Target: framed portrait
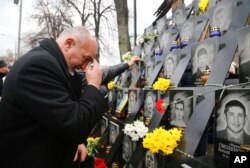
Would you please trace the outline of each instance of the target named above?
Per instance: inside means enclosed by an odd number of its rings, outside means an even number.
[[[176,74],[174,73],[176,68],[177,68],[178,62],[179,61],[178,58],[178,51],[180,50],[176,50],[168,52],[165,58],[164,63],[163,70],[164,68],[164,76],[169,79],[170,79]]]
[[[166,16],[164,16],[162,17],[156,21],[156,26],[157,34],[159,35],[166,31],[167,27],[167,20]]]
[[[149,80],[150,79],[155,66],[154,57],[151,57],[145,60],[145,66],[144,64],[145,68],[145,78],[148,82]]]
[[[103,134],[108,127],[109,122],[107,117],[103,116],[101,122],[100,130],[100,134],[103,135]]]
[[[151,119],[153,115],[154,114],[156,109],[155,110],[155,106],[157,98],[157,91],[153,90],[145,90],[145,91],[144,95],[145,93],[144,106],[144,111],[143,115],[145,119]]]
[[[124,110],[128,102],[128,90],[126,89],[127,90],[123,89],[118,89],[117,92],[117,104],[115,112],[115,115],[118,117],[124,117],[126,115]]]
[[[135,150],[136,146],[136,143],[132,141],[130,137],[126,135],[125,135],[122,142],[122,157],[125,162],[128,162],[130,159],[132,155],[134,150]]]
[[[250,121],[248,116],[250,115],[250,89],[235,88],[233,89],[228,89],[223,92],[217,90],[215,94],[217,102],[215,106],[216,128],[215,145],[214,143],[215,159],[220,160],[220,164],[225,166],[229,166],[230,152],[240,152],[240,145],[246,144],[250,144]]]
[[[157,159],[156,155],[148,150],[147,150],[145,154],[144,163],[144,167],[147,168],[157,168],[158,166],[157,167],[158,162],[157,164]]]
[[[130,112],[134,111],[133,109],[133,107],[134,109],[137,104],[138,93],[136,92],[139,90],[133,89],[134,90],[131,89],[129,90],[128,91],[128,100],[129,98],[128,105],[128,112]]]
[[[185,9],[185,5],[183,5],[181,6],[175,10],[172,14],[172,19],[174,23],[178,25],[182,23],[186,20],[187,16]]]
[[[197,86],[201,86],[203,85],[201,77],[204,73],[208,73],[209,74],[212,68],[215,56],[217,55],[219,46],[218,41],[216,38],[211,38],[213,39],[209,39],[205,40],[202,42],[192,46],[191,55],[192,53],[192,64],[193,68],[192,70],[194,85]]]
[[[188,38],[188,40],[191,39],[194,33],[194,31],[196,27],[197,21],[196,22],[197,18],[195,17],[191,17],[193,18],[189,18],[189,19],[184,21],[181,25],[180,27],[181,27],[180,33],[181,41],[187,40]]]
[[[116,97],[115,94],[115,90],[111,89],[113,90],[109,90],[108,93],[108,110],[107,110],[109,114],[112,114],[114,112],[115,108]]]
[[[147,59],[148,58],[152,56],[154,52],[153,47],[154,49],[155,39],[156,38],[150,38],[152,39],[144,40],[144,41],[143,45],[144,55]],[[155,30],[153,26],[154,25],[152,25],[148,26],[147,28],[145,28],[144,32],[144,36],[152,34],[154,34],[154,30]]]
[[[232,0],[226,0],[228,1],[223,1],[214,6],[209,12],[209,18],[210,26],[213,27],[219,27],[223,35],[224,33],[222,32],[226,32],[228,29],[230,25],[233,12],[236,6],[236,2],[238,1]]]
[[[115,144],[114,143],[119,134],[120,130],[119,131],[120,128],[118,124],[112,121],[110,121],[109,124],[109,145]]]
[[[250,73],[249,69],[250,63],[250,27],[248,26],[239,30],[238,41],[238,52],[240,53],[239,60],[240,60],[239,65],[239,71],[240,81],[241,83],[246,82],[250,80]]]
[[[192,88],[191,90],[184,90],[178,89],[180,90],[175,89],[170,91],[170,125],[171,125],[176,127],[185,128],[188,126],[188,122],[192,114],[193,110],[194,103],[193,99],[188,98],[194,95]]]

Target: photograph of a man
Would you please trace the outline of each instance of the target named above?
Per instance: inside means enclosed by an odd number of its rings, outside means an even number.
[[[125,135],[122,143],[122,157],[125,162],[128,162],[130,159],[132,155],[134,147],[133,146],[133,141],[128,137],[130,136]]]
[[[132,110],[136,104],[137,100],[137,90],[129,90],[128,93],[129,97],[128,106],[128,111],[131,112],[132,112]]]
[[[217,138],[224,139],[230,142],[232,142],[238,144],[249,144],[250,142],[250,135],[246,134],[244,130],[245,123],[247,122],[248,118],[248,117],[246,114],[246,109],[245,107],[240,101],[236,100],[231,100],[225,104],[224,115],[225,113],[226,125],[227,123],[226,129],[218,131],[216,133]]]
[[[192,47],[192,63],[193,69],[192,69],[194,85],[197,86],[202,86],[203,84],[201,78],[201,77],[203,74],[204,73],[209,74],[209,73],[212,69],[213,61],[215,57],[216,54],[217,56],[218,48],[219,44],[217,39],[212,38],[210,39],[204,40],[203,42],[199,43],[194,47]]]
[[[149,58],[147,61],[146,66],[146,72],[145,77],[147,81],[149,81],[151,77],[151,75],[154,69],[154,59],[153,58]]]
[[[168,48],[170,48],[172,40],[171,34],[170,30],[165,30],[167,31],[164,31],[162,35],[157,37],[160,47],[161,51],[166,52]]]
[[[217,5],[215,6],[214,10],[211,10],[212,14],[210,14],[211,16],[211,27],[219,27],[221,32],[223,32],[227,31],[230,25],[232,16],[233,10],[235,6],[235,2],[230,0],[228,1],[223,1]]]
[[[185,8],[186,7],[182,6],[178,8],[174,11],[172,17],[173,15],[173,22],[178,25],[179,24],[183,23],[186,19],[186,15]]]
[[[189,19],[184,22],[183,23],[181,27],[180,38],[181,36],[181,41],[183,41],[185,39],[190,39],[192,37],[195,27],[195,19]]]
[[[184,128],[186,127],[186,124],[184,120],[184,101],[180,99],[177,99],[175,104],[173,105],[174,107],[174,115],[173,119],[170,123],[171,125]]]
[[[172,90],[170,93],[170,104],[171,102],[170,111],[170,125],[182,128],[186,128],[188,126],[188,122],[192,114],[193,108],[193,99],[189,99],[187,98],[193,96],[193,90]]]
[[[118,107],[122,99],[123,95],[123,90],[117,90],[116,101],[116,109]]]
[[[110,129],[109,132],[109,145],[115,144],[114,143],[119,134],[119,125],[115,123],[112,121],[110,121],[109,128]]]
[[[107,128],[108,126],[108,118],[107,118],[103,116],[101,122],[100,134],[103,135],[103,134]]]
[[[171,51],[173,52],[171,52],[166,56],[164,64],[164,75],[166,78],[171,79],[173,77],[175,69],[176,69],[178,63],[177,54],[178,53]]]
[[[156,93],[155,95],[153,91],[150,91],[146,93],[146,97],[144,103],[145,103],[144,106],[144,117],[148,118],[152,118],[153,115],[155,111]]]
[[[157,165],[157,159],[155,155],[156,154],[154,154],[148,150],[145,155],[145,168],[158,168]]]
[[[198,65],[196,75],[198,77],[200,77],[205,71],[210,69],[208,60],[208,53],[206,49],[204,48],[202,48],[198,51],[197,56],[197,63]]]

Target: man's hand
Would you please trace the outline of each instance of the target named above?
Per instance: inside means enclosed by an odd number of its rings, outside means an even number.
[[[96,60],[93,60],[93,62],[89,64],[88,65],[85,70],[86,74],[86,79],[88,83],[88,85],[92,85],[99,89],[100,87],[100,86],[102,79],[102,72],[101,68],[99,64]]]
[[[128,63],[129,67],[133,66],[135,63],[135,62],[140,60],[140,57],[135,55],[130,59],[130,61]]]
[[[79,144],[74,158],[73,161],[77,161],[81,162],[85,161],[86,157],[87,157],[87,153],[88,153],[85,145],[84,144],[80,144],[80,146]]]

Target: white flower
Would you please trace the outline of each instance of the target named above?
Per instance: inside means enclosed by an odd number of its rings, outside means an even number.
[[[148,129],[142,121],[137,120],[135,121],[131,124],[126,124],[124,128],[124,134],[125,134],[131,137],[132,141],[137,141],[140,139],[138,138],[143,138],[146,134],[148,131]]]

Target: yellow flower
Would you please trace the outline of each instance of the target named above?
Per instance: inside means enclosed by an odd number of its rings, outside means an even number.
[[[110,82],[109,82],[107,87],[108,87],[109,90],[111,90],[115,87],[115,83],[116,82],[112,81]]]
[[[88,156],[89,154],[90,156],[95,154],[96,152],[97,154],[97,146],[100,139],[100,137],[92,138],[94,137],[91,137],[87,138],[87,146],[86,147],[88,152]]]
[[[158,90],[165,91],[169,88],[170,84],[171,83],[169,79],[162,78],[158,78],[158,79],[153,85],[153,89]]]
[[[152,131],[154,132],[147,133],[142,143],[144,148],[145,148],[151,151],[149,152],[156,153],[161,153],[165,155],[167,155],[172,154],[174,149],[177,147],[178,143],[177,143],[180,139],[182,135],[181,132],[183,131],[180,129],[175,128],[168,130],[166,130],[161,127],[154,130]]]
[[[203,13],[207,10],[209,4],[209,0],[200,0],[198,7],[199,7],[199,11]]]

